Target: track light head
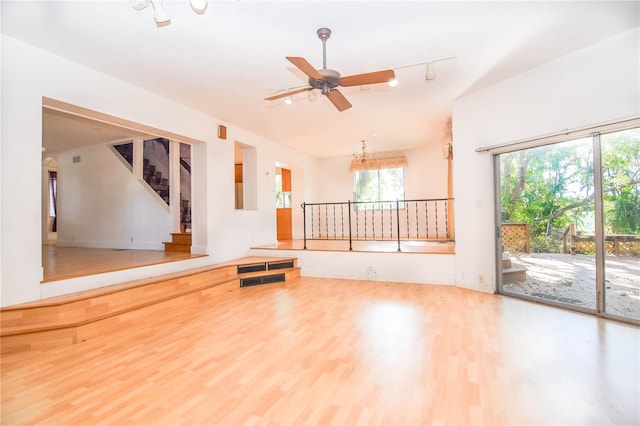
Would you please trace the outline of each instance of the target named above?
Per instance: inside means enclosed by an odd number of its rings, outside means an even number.
[[[426,67],[425,80],[434,80],[436,77],[435,69],[434,68],[432,62],[427,62]]]
[[[154,17],[155,21],[159,26],[168,25],[170,22],[170,17],[167,11],[164,7],[161,0],[149,0],[152,6],[154,11]]]
[[[190,5],[193,11],[198,14],[202,14],[206,11],[208,4],[207,0],[190,0]]]

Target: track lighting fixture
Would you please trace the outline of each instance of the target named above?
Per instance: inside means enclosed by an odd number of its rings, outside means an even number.
[[[197,13],[198,14],[203,14],[206,10],[208,4],[207,0],[190,0],[190,5],[193,11]]]
[[[427,62],[426,67],[425,80],[434,80],[436,77],[435,69],[434,68],[432,62]]]
[[[435,69],[433,65],[436,62],[444,61],[453,59],[457,58],[454,56],[452,57],[447,57],[428,61],[407,65],[395,68],[395,70],[407,68],[417,66],[424,65],[426,64],[425,80],[429,81],[430,80],[435,80],[436,76]],[[389,82],[390,87],[392,82]]]
[[[161,0],[150,0],[150,2],[154,11],[154,18],[156,23],[159,24],[170,23],[170,18],[168,13],[164,7]]]
[[[148,7],[152,6],[154,13],[154,19],[158,27],[168,25],[171,23],[169,15],[163,4],[163,0],[135,0],[130,2],[133,8],[139,11]],[[190,5],[193,11],[198,14],[203,14],[207,7],[207,0],[190,0]]]

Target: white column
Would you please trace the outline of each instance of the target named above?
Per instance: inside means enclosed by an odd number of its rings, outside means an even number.
[[[133,138],[133,162],[132,167],[133,175],[139,180],[143,180],[143,156],[144,142],[142,138]]]
[[[170,210],[173,226],[173,232],[180,232],[180,212],[181,208],[180,197],[180,142],[170,140],[169,161],[170,174],[169,178],[170,186]]]

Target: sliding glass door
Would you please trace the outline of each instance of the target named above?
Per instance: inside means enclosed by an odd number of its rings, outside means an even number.
[[[602,163],[603,213],[605,247],[604,286],[604,313],[640,321],[640,128],[600,135]]]
[[[499,289],[501,293],[593,313],[599,313],[631,320],[640,320],[640,128],[603,134],[500,154],[497,158],[501,231],[501,257],[499,261]]]

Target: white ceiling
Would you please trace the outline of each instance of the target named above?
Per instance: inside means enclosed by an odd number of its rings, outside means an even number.
[[[173,23],[166,27],[156,27],[151,8],[136,12],[128,1],[85,1],[1,2],[2,32],[201,111],[262,136],[320,158],[350,154],[359,149],[362,138],[376,152],[403,150],[440,142],[453,99],[482,88],[639,25],[639,2],[591,1],[552,2],[318,1],[209,1],[208,9],[202,16],[191,11],[188,0],[164,1]],[[294,97],[293,105],[262,100],[276,90],[306,85],[306,77],[286,60],[284,56],[302,56],[317,68],[322,68],[322,44],[315,33],[319,27],[329,27],[333,33],[327,43],[327,66],[345,75],[388,69],[450,56],[457,59],[436,63],[437,80],[424,81],[425,66],[404,68],[395,71],[400,84],[393,89],[384,84],[340,89],[354,107],[339,113],[324,96],[311,103],[304,92]]]

